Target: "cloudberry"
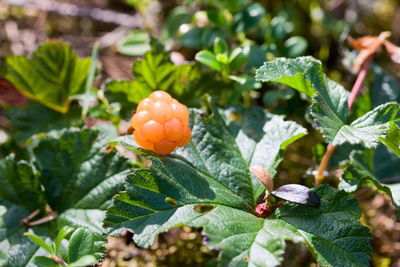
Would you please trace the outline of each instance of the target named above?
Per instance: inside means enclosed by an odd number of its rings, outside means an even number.
[[[145,149],[151,150],[159,154],[165,155],[173,152],[176,147],[182,147],[188,144],[191,138],[191,130],[189,126],[189,112],[186,106],[185,106],[174,99],[167,93],[163,91],[155,91],[146,98],[141,101],[138,106],[136,112],[132,117],[131,124],[134,131],[133,135],[135,140],[138,145]]]

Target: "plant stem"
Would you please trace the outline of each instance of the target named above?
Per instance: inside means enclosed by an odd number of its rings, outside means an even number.
[[[348,110],[350,111],[355,100],[359,92],[365,78],[367,74],[369,68],[373,60],[373,55],[371,55],[365,62],[361,71],[360,71],[351,91],[348,100]],[[337,146],[338,145],[333,145],[329,144],[325,153],[323,157],[316,176],[315,177],[315,185],[318,186],[323,182],[325,170],[333,153]]]
[[[321,161],[321,164],[319,165],[318,172],[315,179],[315,185],[318,186],[322,183],[324,176],[324,172],[329,162],[330,158],[337,146],[338,145],[333,145],[329,144],[325,153]]]
[[[365,62],[362,69],[359,74],[357,78],[351,91],[350,95],[348,99],[348,110],[350,111],[353,104],[358,94],[362,84],[365,78],[369,68],[371,64],[373,59],[373,55],[371,55]]]

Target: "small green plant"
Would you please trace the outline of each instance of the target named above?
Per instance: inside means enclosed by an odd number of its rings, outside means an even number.
[[[58,233],[56,240],[49,244],[39,236],[35,234],[27,232],[24,235],[30,238],[34,242],[49,253],[49,256],[38,256],[34,257],[33,262],[39,266],[46,267],[66,266],[71,267],[83,267],[96,264],[98,260],[96,258],[93,254],[94,250],[94,243],[95,241],[93,233],[88,229],[82,228],[75,229],[65,225]],[[63,243],[70,234],[67,244]]]

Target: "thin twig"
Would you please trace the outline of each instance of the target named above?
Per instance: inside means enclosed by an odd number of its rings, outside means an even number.
[[[26,226],[29,227],[40,225],[56,219],[58,218],[58,212],[53,212],[48,215],[37,220],[36,221],[28,222]]]
[[[21,220],[21,224],[25,226],[28,226],[30,220],[37,216],[40,212],[40,209],[37,209],[34,211],[29,215]]]

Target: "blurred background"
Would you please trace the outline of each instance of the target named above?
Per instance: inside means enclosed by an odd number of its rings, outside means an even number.
[[[80,56],[90,56],[91,50],[95,41],[99,41],[102,54],[101,60],[106,74],[116,77],[129,78],[131,61],[117,53],[117,43],[133,29],[150,29],[153,34],[158,35],[163,34],[164,39],[172,39],[165,34],[168,21],[174,13],[180,12],[175,8],[184,5],[186,11],[193,14],[201,8],[208,9],[208,1],[198,1],[192,0],[182,1],[165,0],[161,1],[149,0],[138,1],[132,0],[0,0],[0,55],[31,55],[38,45],[48,39],[55,38],[60,39],[70,44]],[[266,16],[263,27],[272,26],[272,30],[283,31],[288,37],[299,36],[305,38],[306,48],[304,54],[311,55],[323,61],[330,70],[336,68],[342,54],[344,38],[349,34],[355,37],[366,35],[377,35],[384,30],[392,32],[391,40],[397,45],[400,41],[400,0],[333,0],[329,1],[319,0],[286,0],[284,1],[257,1],[266,9]],[[180,49],[178,42],[170,45],[174,49]],[[180,23],[176,18],[172,18],[175,23]],[[181,13],[181,19],[185,20]],[[181,31],[186,30],[182,26]]]

